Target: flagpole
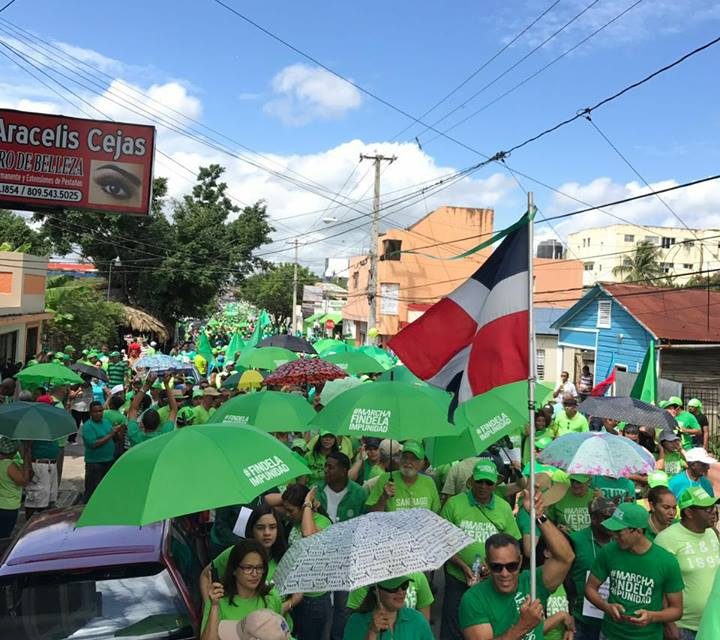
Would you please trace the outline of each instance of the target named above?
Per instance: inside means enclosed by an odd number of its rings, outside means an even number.
[[[528,192],[528,207],[527,211],[528,219],[528,403],[529,425],[530,468],[529,481],[530,511],[530,545],[531,549],[530,562],[530,596],[533,601],[536,597],[537,588],[536,581],[536,568],[537,564],[536,551],[537,538],[535,500],[535,466],[536,462],[535,447],[535,375],[536,353],[534,323],[533,292],[534,287],[533,276],[533,255],[534,241],[533,236],[534,201],[532,192]]]

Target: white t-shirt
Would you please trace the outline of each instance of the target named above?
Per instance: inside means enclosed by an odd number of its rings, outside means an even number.
[[[569,381],[564,383],[561,382],[560,381],[556,387],[556,391],[559,388],[560,392],[559,396],[561,400],[563,395],[570,395],[573,397],[577,397],[578,393],[574,383]]]
[[[337,520],[337,512],[339,504],[347,492],[347,486],[340,492],[335,492],[327,485],[324,490],[327,500],[327,512],[330,519],[334,524]]]

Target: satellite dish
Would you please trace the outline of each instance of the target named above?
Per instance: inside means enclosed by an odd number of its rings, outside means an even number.
[[[337,218],[333,216],[327,216],[322,218],[322,221],[327,224],[333,223],[337,222]]]

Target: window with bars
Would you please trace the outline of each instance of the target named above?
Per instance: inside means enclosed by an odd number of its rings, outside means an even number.
[[[545,349],[536,349],[536,375],[537,379],[541,380],[545,380]]]

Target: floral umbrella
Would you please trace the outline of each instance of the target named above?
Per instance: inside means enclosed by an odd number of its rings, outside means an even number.
[[[337,366],[319,358],[305,358],[290,362],[280,366],[270,375],[264,381],[267,386],[273,386],[292,384],[302,384],[311,385],[323,383],[334,379],[347,377],[347,373]]]

